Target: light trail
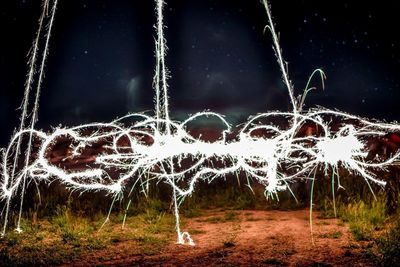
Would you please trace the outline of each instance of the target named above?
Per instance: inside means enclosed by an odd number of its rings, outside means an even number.
[[[3,236],[6,232],[10,202],[14,196],[20,195],[22,208],[26,180],[47,183],[57,180],[70,190],[91,191],[105,191],[113,197],[113,202],[122,197],[128,183],[133,181],[133,185],[145,187],[151,179],[167,183],[171,186],[178,239],[178,243],[195,245],[188,232],[181,232],[179,212],[179,204],[194,192],[199,181],[210,181],[241,172],[256,179],[258,183],[264,186],[266,197],[276,197],[279,191],[290,190],[289,185],[301,179],[312,177],[318,167],[324,167],[326,174],[328,169],[336,170],[340,167],[360,176],[368,183],[372,182],[382,186],[386,183],[374,175],[374,170],[382,170],[400,160],[400,152],[384,160],[377,158],[367,160],[368,148],[365,140],[382,136],[390,132],[400,132],[399,124],[371,122],[360,117],[337,111],[322,109],[303,110],[304,97],[312,88],[306,87],[302,100],[297,103],[284,61],[268,3],[264,0],[263,4],[266,9],[275,52],[293,107],[292,112],[270,112],[259,114],[251,118],[240,128],[236,139],[232,140],[226,137],[236,131],[222,115],[214,112],[200,112],[181,122],[172,120],[169,115],[168,98],[167,72],[165,60],[166,44],[163,29],[163,0],[156,0],[157,29],[156,48],[156,69],[154,78],[155,100],[155,116],[140,114],[130,114],[109,123],[91,123],[69,128],[59,127],[48,133],[34,129],[34,124],[37,118],[38,102],[51,31],[54,20],[57,1],[51,2],[45,0],[37,38],[39,40],[48,9],[52,10],[47,27],[46,44],[43,52],[33,114],[30,126],[26,128],[25,123],[31,82],[36,69],[34,64],[38,50],[38,40],[34,45],[34,52],[28,77],[20,129],[12,138],[10,144],[2,153],[0,197],[6,203],[4,217]],[[80,157],[86,148],[97,142],[108,141],[103,153],[96,155],[94,163],[85,170],[69,170],[50,162],[48,155],[57,141],[64,138],[71,140],[71,157]],[[219,139],[211,142],[191,136],[188,125],[200,117],[214,117],[224,126]],[[306,123],[312,123],[322,131],[317,135],[303,136],[299,133]],[[28,140],[23,166],[18,165],[22,140]],[[275,125],[264,121],[282,118],[290,123],[285,126]],[[356,122],[351,124],[342,123],[338,129],[334,129],[330,117],[343,122],[350,120]],[[215,166],[211,164],[214,159],[225,163],[221,166]],[[110,169],[117,169],[119,173],[118,177],[113,177]],[[320,70],[316,70],[312,75],[319,74],[323,80],[325,74]],[[136,121],[128,126],[122,122],[127,119]],[[32,151],[33,141],[39,145],[37,151]],[[126,139],[127,143],[122,148],[119,142]],[[183,163],[190,158],[191,164]],[[18,219],[17,230],[21,231]],[[334,176],[331,185],[334,187]]]

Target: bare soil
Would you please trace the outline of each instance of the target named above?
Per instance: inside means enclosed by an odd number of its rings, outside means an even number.
[[[210,211],[202,216],[185,220],[185,230],[191,229],[196,246],[178,245],[172,240],[157,253],[142,253],[135,242],[125,241],[111,246],[106,249],[95,251],[85,255],[80,259],[65,266],[205,266],[360,266],[375,266],[364,251],[365,244],[353,240],[347,226],[336,219],[325,219],[319,218],[317,213],[313,213],[313,233],[311,237],[309,221],[309,210],[301,210],[297,211],[234,211],[233,216],[226,217],[227,213],[223,211]]]

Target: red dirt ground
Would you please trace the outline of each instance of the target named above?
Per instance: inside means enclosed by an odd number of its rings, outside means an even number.
[[[211,211],[200,217],[188,219],[184,229],[196,229],[192,236],[197,246],[179,245],[175,244],[173,240],[158,253],[154,255],[145,255],[136,253],[137,243],[127,241],[116,244],[104,250],[97,251],[86,255],[79,260],[65,266],[204,266],[356,266],[375,266],[365,255],[363,248],[366,244],[354,241],[347,226],[336,219],[318,219],[315,212],[313,216],[313,231],[314,245],[311,240],[309,221],[309,210],[300,210],[298,211],[234,211],[237,215],[233,221],[222,222],[209,219],[217,217],[223,218],[226,213],[222,211]]]

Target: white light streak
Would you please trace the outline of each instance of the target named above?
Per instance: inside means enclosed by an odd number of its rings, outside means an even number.
[[[193,193],[199,181],[210,181],[232,174],[242,172],[254,178],[265,187],[265,197],[273,197],[280,191],[290,189],[288,185],[301,179],[310,177],[316,168],[320,167],[336,169],[340,166],[363,177],[367,182],[373,182],[384,186],[385,182],[375,177],[373,173],[375,169],[384,169],[400,159],[399,152],[384,161],[379,159],[367,160],[368,148],[365,141],[392,132],[400,131],[400,125],[394,124],[371,122],[362,118],[341,112],[321,109],[303,111],[304,96],[298,105],[289,79],[267,0],[262,0],[266,9],[275,52],[293,107],[292,112],[271,112],[259,114],[249,119],[239,131],[235,140],[226,139],[234,130],[221,114],[210,112],[200,112],[179,123],[169,118],[167,71],[165,62],[166,44],[164,36],[163,11],[164,1],[156,0],[157,29],[156,48],[156,70],[154,79],[155,99],[155,117],[142,114],[130,114],[109,123],[92,123],[69,128],[55,128],[51,134],[34,129],[37,113],[39,96],[52,26],[54,21],[57,0],[50,4],[50,0],[45,0],[37,38],[35,42],[25,91],[21,125],[17,133],[13,136],[9,145],[4,151],[2,156],[0,198],[6,202],[3,232],[5,235],[11,199],[18,194],[21,198],[21,208],[25,189],[26,179],[37,183],[57,180],[71,190],[90,191],[104,191],[112,195],[114,200],[122,197],[122,193],[129,181],[144,186],[151,180],[166,182],[171,186],[173,193],[174,211],[179,244],[195,245],[188,232],[180,231],[179,205],[185,198]],[[101,154],[95,155],[95,162],[85,170],[68,170],[50,162],[48,154],[56,143],[63,138],[71,140],[71,158],[82,155],[82,151],[96,142],[107,141],[107,146]],[[215,117],[225,128],[221,133],[221,139],[211,142],[192,137],[187,125],[200,117]],[[29,96],[38,52],[38,41],[41,37],[42,25],[47,17],[49,20],[47,30],[46,41],[39,73],[39,78],[30,126],[25,128]],[[322,131],[317,135],[301,136],[300,131],[307,123],[313,123]],[[17,165],[23,140],[28,140],[23,167]],[[343,123],[338,131],[333,129],[332,117],[344,122],[350,120],[355,123],[347,125]],[[279,126],[264,122],[283,118],[289,122],[289,126]],[[109,169],[117,169],[120,173],[118,177],[113,177]],[[118,142],[123,139],[129,141],[125,147],[121,147]],[[225,164],[214,166],[210,163],[216,159]],[[123,121],[136,119],[133,124],[126,126]],[[317,69],[312,75],[319,73],[323,79],[323,72]],[[32,152],[33,142],[40,145]],[[191,159],[191,164],[184,163],[185,159]],[[306,87],[304,97],[311,88]],[[46,15],[51,6],[51,16]],[[19,220],[17,230],[21,232]],[[255,134],[258,130],[261,134]]]

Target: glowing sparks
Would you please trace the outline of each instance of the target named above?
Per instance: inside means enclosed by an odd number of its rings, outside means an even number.
[[[27,111],[24,105],[20,129],[13,137],[9,145],[3,152],[0,196],[6,203],[3,235],[6,229],[8,212],[11,199],[18,193],[24,197],[26,179],[37,182],[50,182],[56,179],[72,190],[93,191],[103,190],[112,195],[114,200],[120,197],[129,181],[143,186],[153,179],[168,183],[173,191],[174,210],[179,243],[194,245],[189,233],[180,231],[179,214],[179,205],[183,199],[193,193],[198,182],[202,180],[212,181],[229,174],[243,172],[254,178],[265,187],[266,197],[273,197],[279,191],[290,189],[288,184],[310,176],[313,171],[320,166],[335,169],[340,166],[363,177],[367,181],[371,181],[384,186],[385,182],[374,177],[372,170],[377,168],[382,169],[398,160],[399,153],[382,162],[378,159],[367,160],[368,148],[364,140],[369,138],[383,135],[391,131],[400,131],[400,125],[373,123],[358,117],[335,111],[325,110],[315,110],[301,111],[304,98],[297,104],[272,19],[268,3],[264,0],[277,59],[293,105],[293,112],[272,112],[260,114],[250,119],[239,131],[234,140],[228,139],[227,134],[232,135],[234,130],[221,114],[210,112],[200,112],[179,123],[169,118],[168,101],[167,71],[165,61],[166,46],[163,30],[163,0],[156,0],[157,25],[156,56],[156,70],[154,82],[156,108],[154,117],[141,114],[130,114],[110,123],[92,123],[70,128],[56,128],[51,134],[34,129],[40,89],[51,29],[53,24],[57,1],[52,2],[52,6],[46,42],[42,59],[32,122],[29,128],[25,128],[25,119]],[[106,142],[102,154],[95,155],[93,162],[87,170],[69,170],[51,162],[48,155],[56,143],[63,138],[70,140],[70,158],[79,157],[86,148],[101,141]],[[193,137],[188,126],[192,122],[202,116],[215,117],[225,128],[221,133],[221,138],[212,142]],[[301,136],[300,131],[307,123],[312,123],[321,130],[318,135]],[[335,117],[341,121],[352,120],[356,122],[351,125],[342,124],[338,130],[334,130],[327,117]],[[28,149],[25,156],[25,163],[22,167],[17,164],[23,140],[28,140]],[[283,118],[290,123],[286,127],[264,122],[275,118]],[[50,5],[50,1],[45,1],[37,39],[39,39],[46,12]],[[29,74],[24,102],[28,100],[32,77]],[[123,121],[127,119],[136,120],[131,126],[124,126]],[[36,62],[37,45],[36,41],[32,62]],[[31,151],[33,142],[40,144],[36,151]],[[111,169],[118,170],[118,178],[109,173]],[[30,66],[30,74],[35,73],[35,64]],[[211,164],[214,159],[224,163],[219,165]],[[17,230],[21,230],[18,222]],[[305,94],[311,89],[306,88]]]
[[[24,176],[39,181],[51,181],[56,178],[67,187],[75,190],[92,191],[103,190],[116,196],[120,195],[128,181],[140,179],[143,184],[147,182],[144,177],[148,177],[169,183],[180,199],[194,192],[196,184],[199,180],[212,180],[225,175],[242,171],[255,178],[260,183],[265,186],[266,194],[270,195],[287,188],[288,183],[307,177],[313,169],[320,165],[327,167],[337,167],[340,162],[347,170],[355,172],[372,181],[384,185],[384,181],[376,179],[367,169],[382,168],[399,158],[397,154],[386,162],[366,162],[367,146],[358,138],[365,126],[358,130],[352,126],[345,126],[332,136],[329,131],[320,136],[295,137],[306,121],[313,121],[314,112],[298,115],[300,119],[291,128],[285,129],[250,122],[238,134],[237,141],[228,141],[224,137],[212,143],[195,138],[189,134],[186,124],[200,116],[217,116],[223,124],[229,125],[219,114],[204,112],[193,116],[183,123],[168,121],[172,129],[168,135],[157,130],[157,124],[164,124],[166,120],[159,120],[139,114],[126,115],[123,119],[136,116],[142,118],[129,128],[125,128],[116,121],[108,124],[90,124],[68,129],[57,129],[50,134],[35,130],[24,130],[16,135],[5,152],[3,166],[9,166],[12,159],[12,152],[22,137],[32,135],[41,143],[34,160],[13,177],[10,168],[3,168],[2,198],[9,199],[17,190]],[[72,157],[77,157],[85,147],[102,140],[109,140],[106,153],[97,155],[94,165],[89,170],[77,171],[69,171],[51,163],[47,154],[55,143],[62,138],[71,138],[75,145],[70,148]],[[266,129],[270,138],[252,135],[258,129]],[[113,167],[121,171],[119,178],[113,179],[108,171]],[[223,166],[212,166],[208,163],[215,158],[227,163]],[[374,126],[375,131],[367,136],[385,134],[386,129]],[[118,144],[123,137],[130,143],[121,148]],[[289,166],[296,166],[297,172],[286,173]],[[187,167],[183,162],[189,158],[195,161]],[[178,186],[175,182],[185,180],[186,187]],[[287,118],[287,113],[274,113],[274,116],[282,116]],[[320,122],[321,128],[329,129],[329,125]],[[273,113],[266,113],[258,116],[263,117],[269,116]],[[167,169],[175,166],[174,172]],[[143,141],[145,135],[150,142]],[[92,134],[84,134],[90,129]]]

